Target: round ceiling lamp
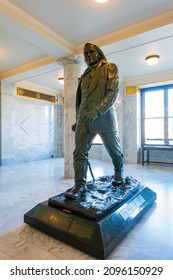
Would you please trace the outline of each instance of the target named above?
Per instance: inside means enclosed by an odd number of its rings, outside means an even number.
[[[95,2],[100,3],[104,3],[110,0],[95,0]]]
[[[147,64],[151,66],[154,65],[156,65],[159,61],[159,57],[160,59],[159,55],[151,55],[145,58]]]
[[[58,82],[62,85],[64,85],[64,79],[65,78],[61,77],[59,79],[58,77]]]

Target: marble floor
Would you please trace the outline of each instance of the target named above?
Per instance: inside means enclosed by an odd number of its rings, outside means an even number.
[[[52,159],[12,166],[0,166],[0,260],[63,260],[92,260],[94,258],[72,247],[32,228],[23,222],[23,215],[37,204],[48,199],[50,197],[60,193],[71,187],[73,183],[73,179],[65,179],[63,175],[64,171],[64,161],[63,158]],[[157,201],[150,208],[142,218],[125,237],[108,257],[107,260],[173,260],[173,166],[169,165],[163,165],[151,164],[143,166],[139,164],[125,164],[125,176],[132,176],[157,193]],[[95,177],[113,174],[113,169],[110,163],[91,159],[91,164]],[[91,179],[89,175],[87,179]]]

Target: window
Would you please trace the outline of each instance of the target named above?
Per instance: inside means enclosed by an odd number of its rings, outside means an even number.
[[[102,145],[103,143],[101,137],[97,134],[94,139],[92,143],[94,145]]]
[[[155,145],[173,145],[173,85],[166,85],[168,86],[163,86],[150,88],[146,88],[141,90],[141,111],[142,115],[141,120],[141,127],[142,129],[141,134],[142,138],[141,140],[142,144]]]

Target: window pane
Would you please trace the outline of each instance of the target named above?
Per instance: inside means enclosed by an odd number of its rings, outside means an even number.
[[[169,118],[168,121],[168,138],[171,139],[172,138],[173,140],[173,118]]]
[[[158,119],[146,119],[145,122],[145,139],[164,139],[164,122],[162,118]]]
[[[164,94],[163,90],[159,90],[157,91],[145,92],[145,116],[146,118],[157,117],[163,117],[164,115]]]
[[[169,89],[168,92],[168,117],[173,117],[173,89]]]

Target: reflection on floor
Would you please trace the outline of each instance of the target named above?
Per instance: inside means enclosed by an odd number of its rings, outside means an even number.
[[[94,258],[78,250],[40,232],[23,223],[23,215],[34,206],[50,197],[63,192],[72,186],[74,180],[63,178],[64,166],[64,160],[62,159],[53,159],[13,166],[6,166],[0,167],[0,260],[7,260],[13,259],[18,260],[34,259],[57,260],[73,259],[80,260],[90,260]],[[145,165],[144,167],[139,164],[125,164],[125,176],[132,176],[143,184],[147,186],[157,193],[157,201],[147,212],[138,223],[119,244],[109,256],[108,259],[117,260],[135,260],[133,259],[144,260],[148,259],[155,260],[160,259],[173,260],[173,166],[169,165]],[[91,164],[95,177],[106,175],[113,175],[113,169],[111,163],[95,160],[91,160]],[[89,174],[88,180],[92,179]]]

